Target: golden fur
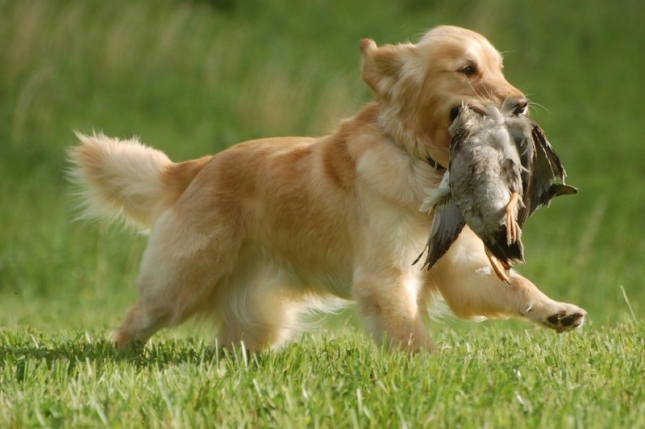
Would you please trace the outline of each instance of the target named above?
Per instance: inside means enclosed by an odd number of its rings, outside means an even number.
[[[159,329],[176,325],[194,316],[212,319],[218,326],[218,339],[223,345],[242,342],[251,350],[277,346],[293,337],[301,326],[300,316],[310,308],[327,310],[339,299],[354,300],[366,328],[378,343],[385,339],[391,348],[430,349],[434,346],[422,321],[429,305],[441,295],[455,314],[461,318],[520,317],[563,332],[582,324],[585,312],[576,306],[552,301],[529,281],[512,270],[510,286],[492,274],[481,242],[468,228],[430,272],[411,265],[426,243],[433,216],[418,211],[427,187],[437,187],[448,163],[449,128],[452,109],[464,102],[474,106],[522,110],[527,106],[523,94],[504,79],[501,56],[483,36],[465,29],[445,26],[430,30],[418,43],[378,46],[371,40],[362,40],[363,78],[377,98],[355,116],[344,121],[334,134],[320,138],[270,138],[241,143],[211,157],[174,164],[165,155],[134,140],[121,141],[100,135],[79,136],[83,144],[70,150],[74,176],[83,187],[89,216],[109,215],[151,231],[138,282],[140,297],[114,335],[115,341],[121,348],[136,340],[145,342]]]

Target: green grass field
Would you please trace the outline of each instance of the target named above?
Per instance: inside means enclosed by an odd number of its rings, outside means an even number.
[[[645,427],[645,290],[644,285],[645,135],[643,131],[645,3],[636,0],[543,2],[437,0],[373,1],[361,0],[294,2],[283,0],[152,0],[103,2],[87,0],[0,0],[0,369],[0,427],[215,427]],[[378,44],[404,42],[441,23],[461,25],[484,33],[505,55],[505,74],[535,102],[533,111],[568,169],[568,182],[580,188],[580,194],[555,201],[550,209],[539,211],[523,230],[528,263],[519,269],[555,299],[578,304],[590,312],[583,331],[563,336],[517,322],[430,322],[430,328],[442,351],[436,355],[385,353],[365,336],[349,311],[341,314],[282,350],[247,357],[241,350],[224,352],[215,347],[207,327],[189,326],[159,334],[142,353],[119,354],[106,340],[136,296],[134,281],[146,239],[105,225],[75,222],[74,200],[65,179],[65,149],[76,142],[72,130],[126,137],[135,135],[179,160],[197,157],[250,138],[277,135],[323,135],[372,97],[360,78],[358,41],[371,36]]]

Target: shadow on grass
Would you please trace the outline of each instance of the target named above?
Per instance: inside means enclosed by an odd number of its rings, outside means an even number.
[[[193,338],[177,340],[173,339],[152,342],[146,345],[139,343],[124,351],[118,350],[111,341],[103,339],[96,339],[87,333],[78,333],[72,337],[58,338],[52,335],[29,330],[22,333],[0,332],[0,377],[4,366],[4,376],[14,376],[16,381],[23,382],[29,380],[35,369],[46,367],[51,373],[64,372],[71,376],[80,371],[85,371],[89,368],[97,373],[120,371],[129,367],[138,370],[149,369],[158,370],[173,366],[188,365],[198,367],[224,364],[228,369],[236,371],[253,371],[272,366],[277,362],[282,362],[292,366],[305,366],[323,362],[351,362],[359,356],[367,357],[359,344],[353,343],[348,344],[344,338],[331,339],[315,346],[309,339],[288,346],[278,351],[267,351],[256,353],[249,352],[241,347],[219,347],[209,341]]]
[[[184,364],[198,365],[205,364],[216,364],[222,360],[232,361],[243,360],[248,364],[259,363],[255,358],[249,362],[248,354],[236,349],[224,349],[199,340],[170,340],[145,346],[138,344],[124,351],[117,350],[112,342],[105,340],[94,340],[80,335],[73,339],[55,339],[41,335],[28,334],[22,335],[0,333],[0,366],[13,367],[13,372],[18,381],[26,381],[31,368],[43,365],[50,369],[58,369],[65,368],[70,375],[77,367],[90,365],[96,368],[106,368],[125,365],[139,369],[148,368],[161,369],[168,366]]]

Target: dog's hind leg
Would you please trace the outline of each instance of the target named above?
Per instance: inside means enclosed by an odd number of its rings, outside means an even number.
[[[242,263],[243,269],[238,269],[232,277],[223,281],[218,298],[218,306],[215,313],[219,327],[217,339],[219,344],[225,346],[238,346],[242,343],[247,350],[256,351],[268,348],[276,348],[288,341],[299,331],[299,314],[304,308],[294,291],[286,287],[276,270],[269,268],[269,264],[256,255],[240,259],[250,262],[246,264]]]
[[[157,221],[150,236],[147,248],[143,256],[138,282],[139,292],[139,300],[128,312],[124,321],[114,334],[114,340],[118,347],[125,348],[133,341],[145,343],[152,335],[160,329],[180,324],[201,311],[207,311],[212,308],[220,280],[230,272],[235,261],[236,250],[240,248],[233,232],[224,227],[207,229],[196,226],[194,222],[186,222],[173,210],[168,210]]]
[[[298,308],[277,296],[267,296],[250,303],[248,299],[256,300],[253,298],[247,298],[242,302],[229,301],[227,305],[237,306],[237,313],[233,314],[231,307],[222,314],[218,312],[218,316],[222,316],[220,320],[217,341],[221,346],[234,346],[243,345],[248,350],[253,352],[269,348],[275,348],[279,347],[291,339],[298,331]]]

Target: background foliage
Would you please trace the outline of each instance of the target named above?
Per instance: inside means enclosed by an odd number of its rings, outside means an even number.
[[[372,97],[360,79],[358,41],[369,36],[381,44],[413,40],[430,27],[448,22],[484,33],[505,56],[505,70],[508,80],[526,92],[534,103],[533,116],[541,123],[568,169],[570,183],[580,188],[578,196],[556,200],[550,209],[540,211],[524,229],[528,263],[520,269],[553,298],[579,304],[589,311],[590,322],[584,335],[603,332],[576,345],[589,346],[624,331],[623,322],[640,323],[645,299],[643,258],[645,243],[643,216],[645,209],[643,125],[645,4],[639,0],[543,2],[438,0],[428,1],[347,0],[294,2],[285,0],[113,0],[0,0],[0,289],[0,355],[9,360],[25,343],[68,343],[70,357],[84,344],[87,331],[103,339],[119,322],[126,307],[135,300],[134,281],[145,239],[104,225],[74,222],[74,202],[64,176],[66,148],[75,143],[73,129],[124,137],[135,135],[179,161],[217,151],[242,140],[273,135],[323,135]],[[485,350],[490,344],[477,338],[503,339],[509,329],[523,339],[526,326],[504,322],[473,326],[452,322],[431,325],[436,337],[458,348],[458,332]],[[642,392],[635,390],[615,404],[619,417]],[[642,362],[642,355],[627,353],[625,362]],[[641,374],[634,367],[621,382]],[[182,330],[160,338],[187,337]],[[642,331],[629,331],[634,336],[631,341],[642,339]],[[33,403],[24,411],[36,420]],[[34,362],[55,362],[36,355]],[[18,368],[7,362],[6,374]],[[29,423],[28,417],[6,421]],[[530,328],[530,335],[549,337]],[[625,297],[632,303],[633,318]]]

